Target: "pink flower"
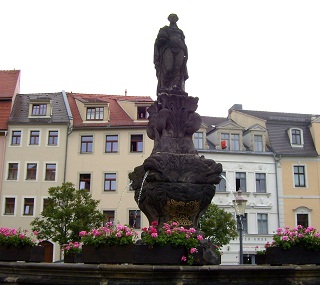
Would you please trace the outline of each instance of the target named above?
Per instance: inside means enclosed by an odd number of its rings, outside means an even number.
[[[197,239],[199,240],[203,240],[203,236],[201,235],[197,235]]]
[[[191,248],[190,251],[191,254],[196,253],[198,252],[197,248]]]
[[[85,231],[80,231],[79,234],[80,237],[84,236],[88,233]]]
[[[158,222],[156,221],[154,221],[150,224],[154,227],[157,227],[158,226]]]
[[[182,256],[181,261],[186,262],[184,261],[188,261],[187,260],[186,256]]]
[[[158,236],[158,234],[156,233],[151,233],[151,237],[153,238],[157,238]]]
[[[33,233],[33,234],[37,236],[39,234],[38,231],[34,230]]]
[[[166,229],[166,233],[167,235],[171,235],[172,233],[172,232],[169,228],[167,231]]]
[[[130,232],[126,232],[126,236],[132,236],[132,233]]]
[[[120,238],[122,235],[122,233],[121,232],[117,232],[116,235],[116,237]]]
[[[141,231],[147,232],[148,229],[145,227],[141,229],[143,230]]]
[[[287,236],[283,236],[282,239],[284,241],[288,241],[289,239],[289,237]]]
[[[190,235],[186,234],[185,238],[186,236],[186,239],[188,239],[190,238]]]

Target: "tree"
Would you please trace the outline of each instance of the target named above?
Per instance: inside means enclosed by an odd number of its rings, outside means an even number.
[[[50,239],[57,242],[61,245],[66,244],[70,241],[80,241],[79,232],[83,230],[88,231],[102,225],[105,216],[96,208],[100,201],[94,200],[89,192],[85,190],[76,190],[73,184],[69,182],[61,184],[63,186],[51,187],[48,191],[50,196],[47,200],[47,204],[39,217],[37,217],[31,222],[32,230],[37,230],[39,239]]]
[[[204,232],[206,237],[210,239],[214,244],[220,247],[229,243],[231,239],[233,239],[238,236],[238,234],[236,226],[236,222],[232,214],[225,211],[214,204],[210,204],[207,210],[204,214],[199,221],[199,229]]]

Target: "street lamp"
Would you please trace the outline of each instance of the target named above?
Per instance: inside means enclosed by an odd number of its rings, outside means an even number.
[[[233,203],[235,207],[237,222],[237,229],[239,232],[240,252],[239,264],[243,264],[243,247],[242,240],[243,224],[243,220],[245,212],[246,207],[246,203],[247,201],[244,196],[240,195],[242,194],[242,191],[240,189],[237,191],[237,195],[233,201]]]

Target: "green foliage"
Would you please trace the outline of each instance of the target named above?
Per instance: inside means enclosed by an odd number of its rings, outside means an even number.
[[[92,245],[96,247],[103,245],[109,246],[118,245],[122,245],[133,244],[136,239],[138,235],[131,227],[119,224],[114,226],[112,222],[108,222],[105,226],[97,229],[94,229],[88,232],[86,231],[82,231],[78,234],[81,236],[81,240],[83,245]]]
[[[232,214],[225,211],[214,204],[210,204],[207,210],[204,214],[200,219],[199,224],[199,229],[205,233],[206,238],[209,238],[216,246],[221,247],[229,243],[231,239],[237,238],[238,234],[236,226],[236,222]]]
[[[6,228],[0,228],[0,245],[9,246],[14,246],[21,247],[27,245],[35,246],[38,242],[34,236],[27,236],[27,232],[26,230]]]
[[[61,245],[66,244],[70,241],[80,241],[79,232],[84,230],[88,231],[93,228],[101,226],[104,218],[103,214],[98,211],[97,208],[99,201],[93,199],[90,193],[84,190],[76,190],[73,184],[69,182],[61,184],[63,186],[52,187],[48,190],[50,197],[48,197],[48,204],[42,212],[40,216],[34,219],[31,223],[32,229],[38,231],[38,237],[42,239],[51,239]]]

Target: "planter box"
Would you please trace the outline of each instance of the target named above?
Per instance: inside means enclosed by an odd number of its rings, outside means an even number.
[[[133,263],[134,259],[134,246],[132,243],[131,245],[113,246],[102,246],[96,247],[88,245],[82,245],[82,262],[85,263],[97,263],[95,264],[102,263],[116,264],[129,263]]]
[[[266,259],[267,264],[273,265],[292,264],[302,265],[303,264],[315,264],[320,265],[320,251],[310,250],[300,247],[296,246],[289,249],[285,249],[277,247],[270,247],[266,249]]]
[[[255,255],[255,263],[258,265],[262,265],[267,264],[266,258],[266,254],[259,254]]]
[[[0,261],[15,261],[36,262],[43,262],[44,258],[44,247],[38,246],[24,246],[20,247],[12,246],[4,246],[0,245]]]
[[[67,253],[69,254],[64,254],[64,263],[82,263],[82,253]]]
[[[187,265],[186,262],[181,261],[182,256],[187,256],[188,254],[186,247],[174,247],[169,245],[163,246],[157,246],[151,247],[147,245],[135,245],[134,256],[134,264],[140,264],[163,265]],[[203,265],[203,247],[199,246],[198,248],[198,253],[193,254],[194,258],[194,262],[193,265]]]

